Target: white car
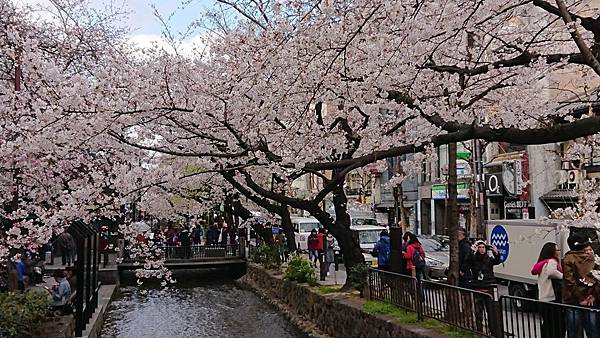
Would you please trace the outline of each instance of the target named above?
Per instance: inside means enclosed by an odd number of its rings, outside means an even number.
[[[298,249],[302,251],[308,251],[307,239],[313,229],[319,230],[322,226],[316,218],[312,217],[292,217],[291,219],[295,234],[295,239]]]
[[[374,225],[354,225],[349,228],[357,233],[358,235],[359,244],[362,252],[365,259],[365,263],[371,266],[377,266],[377,257],[373,257],[371,253],[375,245],[380,237],[380,233],[387,228],[383,227]]]

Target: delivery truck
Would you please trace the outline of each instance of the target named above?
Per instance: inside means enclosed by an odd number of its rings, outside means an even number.
[[[549,222],[538,220],[489,220],[486,225],[488,242],[499,249],[501,264],[494,267],[494,273],[499,283],[503,284],[508,286],[509,294],[514,296],[537,299],[537,277],[531,274],[531,268],[536,263],[542,247],[546,242],[554,242],[560,247],[562,256],[569,251],[567,239],[572,232],[582,232],[594,241],[594,249],[598,254],[598,232],[595,228],[587,227],[583,228],[569,227],[560,222]]]

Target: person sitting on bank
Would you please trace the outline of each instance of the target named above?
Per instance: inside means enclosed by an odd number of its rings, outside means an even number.
[[[70,307],[69,301],[71,296],[71,288],[68,281],[65,277],[63,270],[58,270],[54,272],[53,276],[58,285],[53,285],[51,289],[46,288],[52,296],[51,312],[59,311],[63,314],[67,314]]]

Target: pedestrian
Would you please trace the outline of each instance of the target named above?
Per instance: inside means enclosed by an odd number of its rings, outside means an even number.
[[[193,244],[196,245],[200,245],[202,244],[202,240],[204,236],[204,230],[202,224],[197,224],[193,232]]]
[[[549,242],[543,246],[536,264],[533,266],[531,271],[532,275],[537,275],[538,281],[538,300],[540,300],[539,307],[540,314],[542,318],[542,323],[540,331],[543,338],[561,338],[565,336],[564,316],[560,307],[547,304],[546,302],[561,303],[561,282],[563,275],[561,266],[559,262],[560,254],[560,250],[556,244],[557,243]]]
[[[470,255],[467,261],[465,262],[467,271],[465,275],[469,277],[469,287],[474,290],[479,292],[488,294],[493,297],[496,282],[493,270],[493,267],[501,263],[499,252],[495,246],[488,246],[485,241],[480,240],[475,243],[476,250],[474,254]],[[490,317],[492,313],[492,298],[478,294],[473,294],[475,305],[475,320],[476,327],[479,332],[483,332],[483,324],[484,312],[487,312],[488,324],[489,329],[494,337],[496,330],[496,320]]]
[[[287,245],[288,245],[287,240],[287,238],[283,232],[280,232],[276,237],[276,242],[278,249],[279,255],[281,262],[287,262],[287,254],[288,250]]]
[[[75,274],[76,268],[75,266],[71,266],[64,269],[64,275],[67,280],[72,291],[77,289],[77,278]]]
[[[99,238],[99,247],[101,255],[100,258],[103,258],[104,264],[103,262],[103,267],[106,267],[108,263],[109,247],[110,244],[109,239],[108,227],[106,226],[102,226]],[[99,265],[102,262],[98,262]]]
[[[380,233],[380,238],[376,243],[371,254],[375,257],[377,257],[377,263],[378,269],[382,270],[389,271],[390,265],[390,254],[391,250],[390,245],[390,238],[387,230],[382,230]]]
[[[307,243],[309,254],[309,260],[315,264],[315,266],[319,258],[319,240],[317,234],[317,230],[313,229],[307,239]]]
[[[324,228],[320,228],[317,234],[318,244],[317,242],[318,248],[318,255],[320,275],[320,280],[325,282],[326,278],[326,264],[324,254],[325,256],[325,247],[326,237],[325,230]]]
[[[328,233],[325,240],[325,255],[326,271],[326,275],[328,275],[330,270],[331,265],[333,262],[334,264],[336,259],[335,254],[335,249],[336,241],[333,235],[329,232]]]
[[[56,270],[53,275],[54,279],[58,284],[46,289],[52,296],[52,300],[51,309],[52,312],[58,312],[63,315],[70,313],[70,308],[69,304],[72,291],[68,282],[64,275],[64,270]]]
[[[408,231],[404,233],[402,239],[403,239],[402,246],[402,252],[406,252],[406,250],[408,246],[409,243],[408,242],[412,233]]]
[[[237,233],[236,229],[232,226],[233,227],[229,227],[228,235],[229,239],[229,244],[232,245],[238,244],[237,243],[237,238],[236,240]]]
[[[227,223],[223,223],[223,225],[220,230],[220,237],[219,241],[222,246],[226,246],[228,242],[228,234],[229,232]]]
[[[22,258],[21,254],[16,254],[14,258],[15,260],[15,267],[17,275],[17,280],[18,290],[20,291],[24,291],[25,289],[25,277],[27,274],[27,268],[25,264],[22,260]]]
[[[190,259],[192,257],[191,250],[191,238],[189,229],[185,226],[180,233],[179,237],[181,242],[181,245],[183,249],[183,253],[182,258],[186,259]]]
[[[59,236],[57,244],[61,250],[61,254],[62,264],[66,266],[71,265],[74,260],[75,242],[71,234],[65,231]]]
[[[420,282],[424,273],[425,263],[425,252],[420,243],[416,235],[409,233],[408,240],[408,244],[405,251],[403,255],[406,261],[406,268],[417,281]]]
[[[210,245],[216,245],[218,241],[219,233],[216,222],[215,224],[214,222],[209,228],[207,232],[207,244]]]
[[[471,276],[470,277],[470,272],[466,263],[470,260],[473,253],[472,246],[471,242],[467,239],[466,235],[467,233],[466,229],[461,227],[457,232],[457,236],[459,243],[459,286],[464,288],[468,288]]]
[[[568,237],[567,242],[571,251],[566,253],[562,261],[563,276],[562,295],[562,299],[563,303],[580,307],[594,308],[596,304],[598,282],[591,275],[591,271],[598,268],[595,263],[595,255],[591,245],[591,240],[582,234],[578,233],[573,233]],[[596,312],[577,309],[568,308],[565,310],[566,318],[566,322],[567,338],[579,338],[583,337],[582,327],[587,337],[600,337],[598,317]]]

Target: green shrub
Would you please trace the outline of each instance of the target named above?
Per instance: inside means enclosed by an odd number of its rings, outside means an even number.
[[[49,297],[46,293],[34,292],[28,292],[24,293],[0,293],[0,337],[19,337],[26,336],[38,327],[43,322],[46,317],[50,303]]]
[[[350,269],[347,279],[347,281],[354,289],[359,291],[362,298],[363,293],[367,286],[368,280],[368,273],[369,267],[365,264],[358,264]]]
[[[296,281],[300,283],[307,283],[311,285],[316,285],[316,273],[309,260],[303,257],[299,256],[294,256],[290,261],[287,268],[286,273],[286,279],[293,281]]]
[[[270,269],[279,266],[280,262],[280,259],[278,247],[274,245],[262,244],[257,247],[252,256],[251,259],[255,262],[262,265],[266,268]]]

